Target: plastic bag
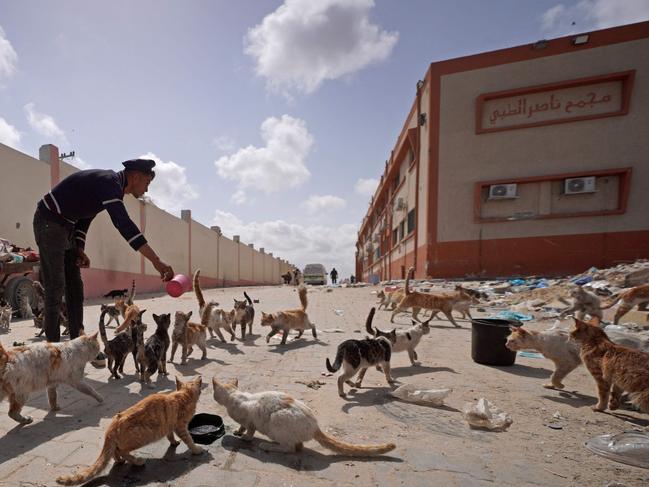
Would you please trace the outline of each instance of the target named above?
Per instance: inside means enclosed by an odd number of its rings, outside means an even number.
[[[445,398],[454,390],[452,389],[424,389],[413,384],[405,384],[390,392],[391,395],[404,401],[425,405],[434,406],[442,406]]]
[[[511,417],[496,406],[484,398],[480,398],[477,404],[466,403],[463,412],[464,417],[472,428],[486,429],[494,431],[504,431],[511,425],[513,421]]]
[[[603,435],[595,437],[585,443],[585,447],[591,451],[606,458],[625,464],[643,468],[649,468],[649,434],[637,431],[627,431],[613,435]]]
[[[526,321],[530,321],[534,318],[530,315],[508,310],[502,310],[494,317],[498,318],[510,320]]]

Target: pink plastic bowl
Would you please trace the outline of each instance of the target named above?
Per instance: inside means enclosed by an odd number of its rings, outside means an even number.
[[[176,274],[171,280],[167,282],[166,286],[166,290],[168,294],[172,297],[180,297],[183,293],[192,289],[192,284],[190,279],[186,276],[181,274]]]

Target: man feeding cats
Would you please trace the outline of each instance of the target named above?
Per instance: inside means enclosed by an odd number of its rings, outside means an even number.
[[[95,169],[78,171],[65,178],[38,202],[33,222],[35,239],[40,251],[42,282],[45,292],[44,328],[48,342],[60,342],[59,311],[64,292],[68,311],[70,339],[78,337],[83,326],[83,286],[80,269],[89,267],[90,261],[84,250],[87,232],[94,217],[103,210],[107,210],[115,227],[134,250],[138,251],[149,260],[165,282],[173,277],[173,269],[159,258],[127,213],[123,200],[124,195],[131,194],[138,199],[146,192],[155,175],[153,169],[155,161],[147,159],[136,159],[123,162],[125,169],[119,172]]]

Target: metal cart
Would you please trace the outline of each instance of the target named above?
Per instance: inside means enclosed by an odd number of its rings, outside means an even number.
[[[31,279],[27,275],[34,273],[38,273],[40,268],[39,262],[24,262],[20,263],[0,263],[0,296],[4,297],[5,301],[12,306],[15,315],[25,319],[30,316],[24,316],[22,304],[25,299],[28,299],[30,303],[34,303],[35,294]]]

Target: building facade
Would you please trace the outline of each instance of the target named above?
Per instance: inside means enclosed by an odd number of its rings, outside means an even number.
[[[416,96],[359,230],[356,257],[356,274],[364,281],[404,278],[407,269],[414,265],[417,277],[440,277],[532,275],[561,275],[649,256],[649,21],[526,45],[431,64],[423,80],[417,83]]]

